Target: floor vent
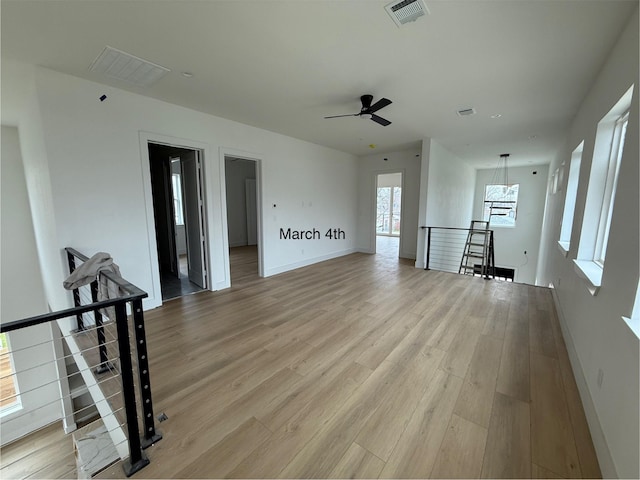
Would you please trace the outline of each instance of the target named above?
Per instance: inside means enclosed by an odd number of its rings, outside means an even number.
[[[410,22],[414,22],[417,18],[430,13],[423,0],[403,0],[393,2],[385,6],[385,10],[386,10],[398,27]]]

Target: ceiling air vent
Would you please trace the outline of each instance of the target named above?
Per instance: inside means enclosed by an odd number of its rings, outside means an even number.
[[[461,109],[457,111],[457,114],[460,116],[470,116],[475,114],[476,112],[474,108],[467,108],[465,109]]]
[[[385,9],[391,17],[398,27],[409,22],[415,21],[419,17],[430,13],[423,0],[403,0],[393,2],[385,6]]]
[[[94,61],[89,68],[90,71],[106,75],[111,78],[127,82],[142,87],[148,87],[171,70],[114,48],[107,46],[102,52]]]

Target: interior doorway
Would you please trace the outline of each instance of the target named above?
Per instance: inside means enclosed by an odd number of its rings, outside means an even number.
[[[376,179],[376,253],[391,256],[398,257],[399,253],[401,230],[402,190],[403,176],[402,172],[377,174]]]
[[[207,256],[204,225],[204,212],[202,170],[202,152],[198,150],[149,142],[148,146],[156,239],[162,299],[168,300],[207,289]]]
[[[259,275],[258,204],[257,177],[257,160],[229,156],[225,156],[225,178],[229,255],[230,273],[232,286],[237,287],[257,280]]]

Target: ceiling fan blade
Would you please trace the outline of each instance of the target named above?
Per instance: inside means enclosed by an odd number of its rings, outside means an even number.
[[[374,104],[370,106],[369,111],[371,113],[375,112],[387,106],[392,103],[392,101],[386,98],[382,98]]]
[[[377,115],[373,114],[371,116],[371,120],[383,126],[387,126],[391,124],[392,122]]]
[[[355,114],[347,114],[343,115],[327,116],[323,117],[326,119],[334,118],[347,117],[354,116],[358,116],[361,114],[357,113]]]

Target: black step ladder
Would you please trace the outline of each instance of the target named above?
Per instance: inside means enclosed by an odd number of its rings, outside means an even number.
[[[459,274],[472,275],[479,274],[488,280],[490,275],[493,277],[494,271],[493,232],[489,228],[489,221],[471,221],[470,227],[464,248],[459,269]]]

